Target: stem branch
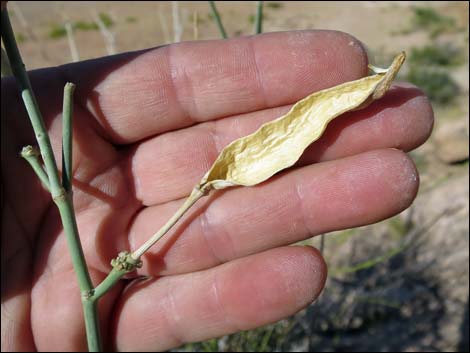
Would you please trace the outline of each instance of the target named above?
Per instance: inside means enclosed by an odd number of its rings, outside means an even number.
[[[32,124],[43,159],[49,180],[52,197],[58,196],[61,192],[61,186],[58,174],[57,166],[54,157],[48,134],[36,101],[25,67],[18,49],[6,8],[1,11],[1,34],[12,70],[19,86],[24,103]]]
[[[21,156],[29,163],[33,170],[41,181],[48,191],[50,191],[49,179],[44,169],[40,160],[40,152],[34,147],[29,145],[22,148]]]
[[[108,291],[127,273],[131,272],[137,268],[140,268],[142,265],[142,261],[133,259],[130,253],[125,251],[119,253],[117,258],[112,260],[111,264],[113,268],[106,278],[95,288],[93,295],[91,299],[96,301],[104,295]]]
[[[95,288],[92,299],[93,301],[97,301],[99,299],[111,289],[128,271],[123,270],[119,270],[115,268],[114,267],[111,271],[103,281]]]
[[[1,34],[12,70],[20,89],[22,97],[37,139],[45,166],[51,195],[59,210],[71,256],[74,269],[76,273],[80,290],[84,298],[83,306],[89,351],[101,351],[101,342],[98,321],[98,315],[95,303],[89,304],[87,299],[93,292],[92,282],[89,275],[80,241],[72,201],[71,192],[67,192],[62,185],[48,134],[34,94],[17,45],[6,8],[2,8],[1,13]],[[64,145],[70,146],[72,141],[65,141]],[[71,152],[69,163],[71,164]]]
[[[67,193],[71,192],[72,180],[72,135],[73,127],[72,129],[73,121],[73,94],[76,86],[72,83],[67,83],[64,88],[63,107],[63,117],[62,150],[62,183],[64,188]]]

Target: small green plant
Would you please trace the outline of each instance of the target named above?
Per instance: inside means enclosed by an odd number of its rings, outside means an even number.
[[[217,339],[213,339],[203,342],[186,344],[180,348],[181,351],[188,352],[217,352],[221,351],[228,352],[262,352],[283,351],[283,346],[287,339],[288,335],[292,329],[294,324],[287,320],[283,320],[276,323],[252,330],[240,332]]]
[[[459,87],[448,73],[432,67],[418,67],[412,66],[407,75],[407,80],[421,88],[432,101],[439,104],[447,104],[453,101],[453,99],[459,94]]]
[[[51,27],[50,31],[48,33],[48,37],[52,39],[59,39],[66,36],[67,34],[66,30],[64,25],[52,24]],[[77,21],[72,24],[72,28],[75,30],[87,31],[94,30],[98,30],[98,26],[94,22],[78,21]]]
[[[72,28],[77,31],[92,31],[99,30],[99,26],[95,22],[91,21],[77,21],[72,24]],[[49,32],[48,37],[52,39],[59,39],[66,36],[67,33],[64,25],[52,24]],[[99,13],[99,17],[101,21],[102,21],[106,28],[110,28],[114,25],[114,21],[112,20],[110,16],[104,13]],[[137,18],[133,17],[129,17],[125,20],[128,22],[135,22]],[[129,21],[128,19],[132,19]]]
[[[391,249],[380,255],[358,263],[350,266],[340,267],[334,268],[330,268],[329,273],[334,277],[341,275],[347,274],[369,269],[377,265],[382,264],[386,262],[393,257],[405,250],[406,246],[402,244],[397,247],[392,249]]]
[[[249,14],[247,21],[252,25],[254,25],[256,23],[257,17],[255,14],[251,14],[250,16]],[[263,20],[267,20],[268,18],[268,17],[264,12],[263,14]]]
[[[413,20],[416,25],[420,27],[427,28],[432,26],[437,22],[443,21],[442,20],[442,16],[437,13],[434,9],[427,7],[415,7],[413,8],[414,16]]]
[[[412,25],[411,23],[413,29],[422,29],[430,31],[430,34],[432,38],[436,37],[441,34],[445,32],[453,32],[456,28],[456,23],[454,18],[442,15],[436,12],[433,8],[427,7],[413,7],[413,12]]]
[[[218,339],[210,339],[210,340],[202,342],[201,344],[202,348],[202,352],[217,352],[218,350]]]
[[[459,87],[455,81],[448,72],[449,67],[457,66],[463,64],[466,59],[462,50],[448,43],[444,44],[428,45],[421,47],[412,48],[410,54],[410,69],[405,79],[420,87],[434,103],[445,104],[451,103],[459,93]]]
[[[429,45],[419,48],[412,48],[410,55],[410,63],[414,65],[419,65],[424,66],[428,65],[439,66],[456,66],[461,64],[464,62],[463,51],[449,44],[445,45]]]
[[[389,220],[387,223],[388,224],[389,232],[391,237],[397,240],[401,240],[403,237],[407,235],[410,230],[411,225],[407,222],[399,215],[397,215]]]
[[[133,23],[137,22],[137,18],[133,16],[128,16],[128,18],[127,16],[125,20],[126,22],[127,23]]]
[[[66,36],[66,30],[64,26],[56,24],[52,24],[51,27],[51,28],[48,33],[48,37],[52,39],[58,39]]]
[[[91,30],[98,30],[99,28],[97,24],[93,22],[79,21],[73,23],[73,29],[76,30],[90,31]]]
[[[266,6],[271,9],[280,9],[284,7],[284,5],[280,2],[266,2]]]
[[[205,19],[199,15],[197,17],[194,13],[189,15],[189,20],[191,23],[195,23],[193,22],[196,21],[198,25],[206,23],[206,19]]]
[[[115,24],[110,15],[107,14],[103,12],[100,12],[99,15],[100,20],[102,21],[106,28],[110,28],[111,27]]]
[[[346,230],[338,231],[331,234],[329,234],[329,243],[331,243],[335,245],[336,246],[340,246],[346,243],[350,238],[356,234],[357,234],[357,230],[355,229],[348,229]]]
[[[15,34],[15,37],[17,41],[17,43],[21,44],[22,43],[26,41],[27,39],[27,38],[23,33],[19,32]]]

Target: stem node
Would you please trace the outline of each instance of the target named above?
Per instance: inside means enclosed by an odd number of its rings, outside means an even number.
[[[94,289],[90,289],[92,290],[87,290],[82,292],[82,300],[90,300],[90,298],[92,298],[94,294]]]
[[[59,191],[53,198],[53,201],[57,204],[63,202],[67,199],[67,193],[63,187],[61,187],[60,186]]]
[[[30,145],[26,145],[28,146],[24,146],[20,154],[21,156],[22,157],[26,159],[27,157],[31,157],[36,156],[36,157],[40,156],[40,153],[36,146],[34,147]]]
[[[112,267],[116,270],[119,271],[125,271],[126,273],[131,272],[137,268],[141,268],[142,266],[142,261],[139,259],[134,259],[129,252],[125,251],[123,251],[118,254],[117,258],[113,259],[111,262]]]
[[[23,158],[29,163],[33,170],[41,181],[45,188],[49,191],[51,190],[49,182],[49,178],[42,164],[42,157],[40,152],[38,148],[28,145],[23,148],[20,154],[22,158]]]

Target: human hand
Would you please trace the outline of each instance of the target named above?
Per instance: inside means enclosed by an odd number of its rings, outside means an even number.
[[[313,301],[323,288],[327,270],[320,253],[310,247],[286,246],[321,233],[373,223],[389,217],[409,207],[418,189],[418,172],[405,152],[422,144],[432,131],[433,115],[429,102],[417,88],[407,84],[397,84],[382,98],[361,111],[350,112],[332,122],[321,139],[312,144],[296,166],[255,187],[240,187],[217,193],[200,201],[169,234],[143,257],[144,266],[110,291],[99,301],[102,331],[106,347],[119,350],[164,350],[186,342],[202,340],[263,325],[295,313]],[[121,250],[134,250],[164,224],[211,165],[222,148],[236,138],[252,133],[263,123],[287,112],[291,104],[312,92],[359,78],[367,73],[367,57],[360,43],[345,33],[325,31],[297,31],[218,41],[189,42],[31,72],[31,81],[50,134],[56,157],[60,161],[62,90],[67,81],[75,83],[73,178],[74,201],[81,240],[94,284],[98,284],[110,270],[109,261]],[[57,209],[25,161],[17,155],[23,146],[36,142],[13,79],[2,79],[2,350],[86,350],[86,343],[80,296]],[[142,275],[156,279],[134,280]]]

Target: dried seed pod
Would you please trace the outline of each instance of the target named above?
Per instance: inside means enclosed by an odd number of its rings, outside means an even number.
[[[361,109],[376,99],[381,98],[390,86],[405,58],[404,52],[395,58],[389,69],[383,70],[370,67],[378,73],[358,80],[352,81],[314,93],[297,102],[286,115],[263,125],[254,133],[236,140],[226,146],[198,186],[205,191],[211,188],[220,189],[236,185],[251,186],[263,182],[276,173],[291,166],[297,161],[308,146],[322,135],[328,123],[335,118],[348,111]]]
[[[346,83],[314,93],[296,103],[287,114],[263,125],[254,133],[234,141],[225,147],[210,169],[189,196],[180,208],[168,221],[164,226],[131,255],[133,259],[137,260],[175,224],[193,204],[212,189],[221,189],[235,185],[251,186],[263,182],[276,173],[291,166],[297,161],[308,146],[322,135],[328,123],[336,117],[348,111],[360,109],[383,96],[388,89],[405,59],[405,53],[401,53],[394,60],[391,66],[385,70],[369,66],[377,74]]]

